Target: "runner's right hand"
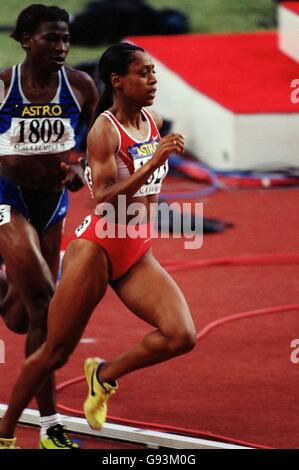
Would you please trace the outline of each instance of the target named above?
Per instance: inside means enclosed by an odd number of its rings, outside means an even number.
[[[171,153],[183,154],[184,150],[184,136],[180,134],[175,133],[171,133],[161,139],[153,156],[150,162],[154,169],[159,167],[164,164]]]

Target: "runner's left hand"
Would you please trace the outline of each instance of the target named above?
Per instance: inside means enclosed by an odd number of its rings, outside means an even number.
[[[73,192],[75,192],[79,190],[84,186],[84,182],[81,168],[80,164],[71,164],[71,165],[64,162],[61,162],[61,168],[64,174],[64,179],[63,177],[62,183],[67,189]]]

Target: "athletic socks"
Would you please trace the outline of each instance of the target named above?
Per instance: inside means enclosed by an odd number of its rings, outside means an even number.
[[[41,428],[40,433],[40,438],[42,439],[46,437],[47,437],[47,431],[50,427],[55,426],[59,424],[62,425],[62,423],[61,418],[59,413],[55,413],[57,414],[52,414],[54,415],[40,417],[40,424]]]

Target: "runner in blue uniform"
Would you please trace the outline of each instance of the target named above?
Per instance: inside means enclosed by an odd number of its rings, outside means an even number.
[[[45,341],[48,305],[53,294],[58,269],[63,222],[67,212],[68,201],[67,188],[75,190],[81,186],[81,180],[69,164],[71,153],[78,149],[90,124],[97,99],[96,87],[87,74],[64,65],[70,45],[69,16],[64,9],[42,5],[31,5],[23,10],[18,17],[15,28],[11,36],[20,43],[26,54],[24,62],[0,72],[0,79],[4,85],[5,94],[0,105],[0,251],[6,266],[6,273],[1,272],[0,292],[1,296],[0,314],[9,329],[18,333],[26,333],[26,357],[33,352]],[[53,377],[49,376],[35,393],[41,416],[41,434],[40,447],[47,448],[69,449],[78,447],[68,439],[56,410]],[[0,438],[0,447],[15,445],[12,441]]]
[[[150,325],[150,331],[126,351],[106,362],[100,358],[88,358],[85,362],[84,369],[89,391],[84,406],[85,417],[92,428],[100,429],[106,421],[108,399],[118,388],[117,380],[130,372],[157,364],[192,350],[196,344],[196,332],[188,305],[181,290],[155,258],[151,249],[151,228],[155,202],[161,188],[161,182],[167,171],[167,158],[172,152],[184,152],[184,137],[176,132],[160,139],[159,130],[162,124],[162,117],[145,109],[153,104],[156,91],[155,67],[149,55],[142,49],[127,43],[122,43],[111,47],[103,54],[99,63],[99,70],[106,86],[97,110],[99,114],[88,136],[88,169],[95,209],[76,230],[76,235],[67,248],[63,263],[61,281],[49,306],[48,332],[46,342],[26,360],[14,388],[14,392],[4,419],[0,426],[0,432],[12,439],[20,415],[31,399],[38,384],[53,371],[63,366],[68,360],[79,341],[94,309],[104,296],[109,283],[124,304],[140,319]],[[140,218],[136,219],[136,210]]]

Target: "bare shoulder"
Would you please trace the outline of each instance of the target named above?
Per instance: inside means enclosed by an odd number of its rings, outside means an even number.
[[[83,86],[87,84],[88,83],[94,83],[93,79],[85,72],[74,68],[69,66],[65,66],[65,70],[68,78],[69,80],[72,85]]]
[[[73,68],[69,66],[65,66],[65,71],[71,86],[73,88],[78,90],[85,95],[90,95],[91,93],[94,97],[94,94],[97,92],[96,87],[94,81],[87,73]]]
[[[160,130],[163,124],[163,119],[161,115],[155,111],[151,109],[152,110],[147,110],[151,115],[158,129]]]
[[[1,79],[4,83],[4,86],[6,90],[9,86],[11,81],[12,75],[12,68],[5,68],[0,70],[0,81]]]
[[[94,148],[100,148],[102,152],[103,149],[113,151],[118,148],[119,142],[119,137],[117,132],[113,124],[105,116],[101,115],[96,119],[88,135],[87,142],[89,149]]]
[[[111,138],[114,140],[114,137],[118,137],[117,131],[116,131],[115,127],[109,119],[102,115],[101,115],[99,116],[98,116],[90,130],[88,137],[89,140],[101,136]]]

